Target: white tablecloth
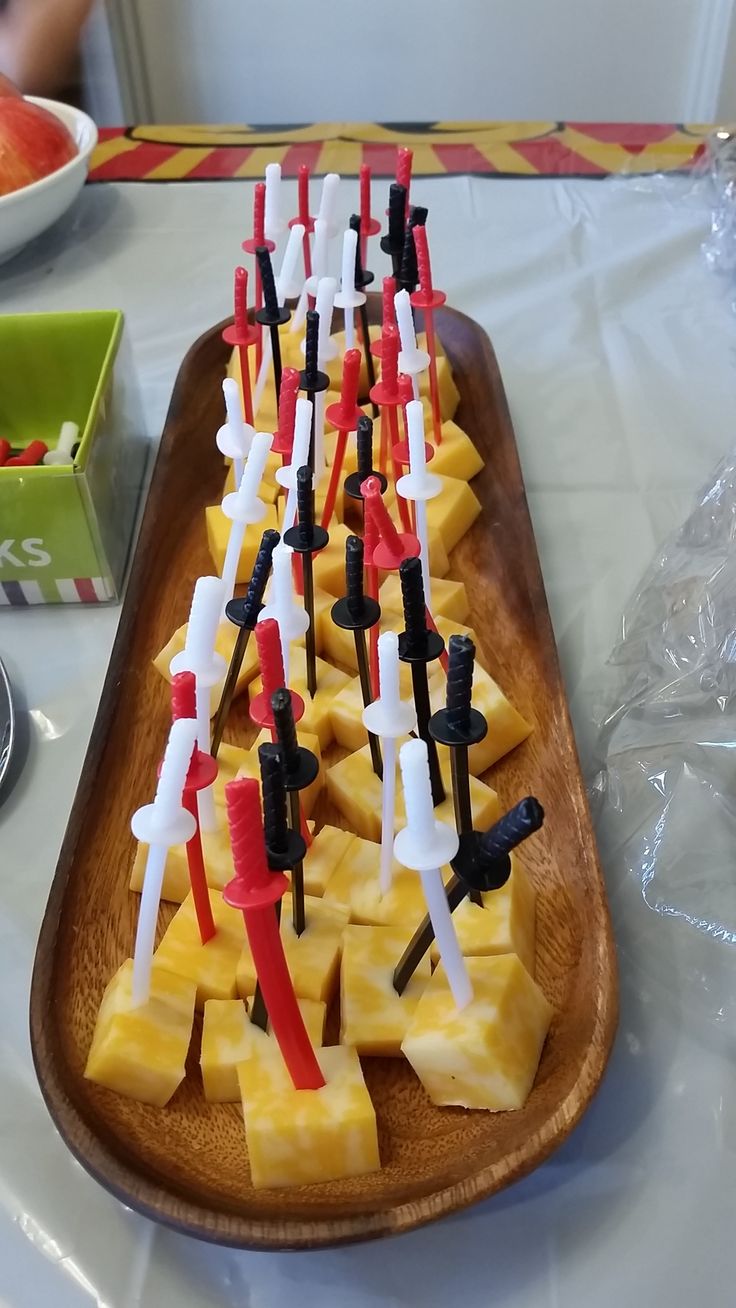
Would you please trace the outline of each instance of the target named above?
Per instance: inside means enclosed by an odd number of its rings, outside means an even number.
[[[65,608],[1,612],[0,650],[31,723],[30,755],[21,780],[0,812],[0,973],[4,1019],[0,1032],[0,1297],[7,1308],[72,1308],[92,1302],[112,1308],[206,1305],[315,1308],[323,1304],[488,1308],[620,1308],[620,1303],[673,1308],[730,1303],[730,1238],[736,1194],[734,1074],[726,1051],[686,1014],[677,969],[654,932],[644,948],[636,920],[613,901],[621,967],[621,1023],[608,1074],[597,1099],[572,1138],[542,1169],[508,1191],[456,1217],[398,1239],[331,1252],[271,1255],[223,1251],[173,1234],[125,1210],[76,1165],[55,1133],[36,1086],[27,1036],[28,992],[36,938],[102,685],[120,609]],[[416,197],[429,205],[435,279],[454,304],[483,323],[496,348],[514,420],[555,628],[584,762],[589,758],[591,707],[600,670],[618,630],[620,609],[659,541],[684,515],[693,492],[732,441],[734,329],[726,287],[706,268],[699,249],[708,227],[707,197],[687,182],[442,179],[416,182]],[[88,187],[71,216],[0,272],[1,311],[123,308],[144,396],[147,431],[157,441],[179,362],[194,337],[229,311],[231,277],[251,200],[251,185],[245,183]],[[355,205],[344,182],[346,212]]]

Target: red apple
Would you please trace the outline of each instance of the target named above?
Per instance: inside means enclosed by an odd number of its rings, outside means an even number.
[[[0,196],[16,191],[54,172],[76,155],[77,150],[74,140],[65,125],[47,110],[28,101],[10,94],[0,94]]]
[[[22,98],[22,94],[14,84],[7,78],[0,74],[0,97],[10,96],[13,97]]]

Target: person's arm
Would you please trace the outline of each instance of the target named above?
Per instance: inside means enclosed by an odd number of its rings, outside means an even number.
[[[95,0],[8,0],[5,8],[0,10],[0,70],[24,92],[32,94],[48,94],[58,90],[71,70],[78,47],[81,30]]]

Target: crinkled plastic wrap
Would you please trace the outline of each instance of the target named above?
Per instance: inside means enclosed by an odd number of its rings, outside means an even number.
[[[703,247],[706,259],[713,270],[732,275],[736,270],[736,127],[723,126],[716,129],[709,137],[704,157],[704,167],[712,182],[713,192],[710,234]]]
[[[640,893],[644,939],[654,917],[670,935],[670,956],[686,1006],[695,1005],[719,1023],[732,1025],[736,1019],[736,582],[736,449],[732,450],[699,495],[693,511],[651,564],[624,614],[622,638],[610,655],[607,701],[601,715],[598,745],[601,767],[593,786],[600,839],[614,897],[630,897],[633,885]],[[636,952],[645,960],[647,947]]]

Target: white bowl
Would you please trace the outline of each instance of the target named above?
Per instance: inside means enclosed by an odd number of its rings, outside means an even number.
[[[0,262],[4,262],[19,252],[26,244],[48,228],[62,216],[74,201],[85,182],[89,167],[89,160],[98,138],[96,125],[84,112],[68,105],[47,99],[29,96],[28,100],[46,109],[65,124],[76,142],[78,151],[76,156],[54,172],[19,190],[0,197]]]

